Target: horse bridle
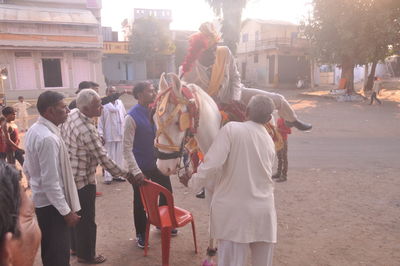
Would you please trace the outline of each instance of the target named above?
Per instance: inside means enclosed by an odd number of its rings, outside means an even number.
[[[156,157],[161,160],[166,160],[180,158],[182,157],[187,138],[191,137],[196,133],[199,123],[199,107],[198,100],[195,94],[193,94],[191,90],[184,85],[181,90],[183,97],[177,97],[171,87],[162,92],[157,98],[155,102],[156,104],[156,108],[155,115],[157,116],[158,124],[154,146],[156,147]],[[179,116],[179,125],[180,131],[185,131],[184,137],[179,145],[175,144],[172,139],[165,130],[175,120],[177,115]],[[163,123],[160,118],[165,114],[168,104],[174,104],[175,106],[172,112],[171,111]],[[163,144],[159,142],[159,138],[162,134],[165,138],[169,144]],[[159,149],[170,151],[169,153],[160,151]],[[187,111],[182,110],[185,106]]]

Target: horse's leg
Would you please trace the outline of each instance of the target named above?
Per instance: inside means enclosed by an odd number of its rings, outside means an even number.
[[[247,88],[242,88],[242,94],[241,99],[244,103],[246,106],[250,100],[252,96],[257,95],[264,95],[268,97],[273,100],[276,109],[281,117],[285,120],[291,122],[297,121],[297,117],[294,110],[292,108],[286,99],[281,94],[273,93],[257,89]]]

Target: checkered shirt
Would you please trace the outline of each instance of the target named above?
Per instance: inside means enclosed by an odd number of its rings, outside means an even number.
[[[108,157],[105,149],[102,144],[101,139],[94,124],[92,119],[86,116],[77,109],[73,109],[70,113],[66,122],[61,127],[61,134],[67,147],[68,147],[72,169],[77,189],[80,189],[89,184],[96,184],[95,174],[98,164],[100,164],[112,175],[116,177],[121,176],[126,176],[127,172],[121,169],[113,160]]]

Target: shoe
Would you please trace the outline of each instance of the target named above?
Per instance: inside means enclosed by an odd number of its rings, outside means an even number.
[[[136,239],[137,245],[138,247],[144,249],[145,245],[145,233],[139,233],[136,235]]]
[[[100,255],[99,255],[89,260],[85,260],[85,259],[78,258],[78,262],[84,264],[100,264],[106,261],[107,260],[104,256]]]
[[[298,129],[299,130],[303,131],[310,130],[312,129],[312,125],[301,121],[300,120],[296,120],[293,122],[285,121],[285,124],[289,127],[294,127]]]
[[[205,197],[205,191],[204,187],[201,191],[196,194],[196,197],[199,198],[204,199]]]
[[[175,228],[174,227],[171,231],[171,236],[177,236],[178,234],[178,230]]]
[[[112,180],[116,182],[125,182],[126,180],[126,179],[119,177],[117,178],[113,178]]]
[[[272,179],[279,179],[280,178],[280,174],[276,173],[277,174],[272,175]]]
[[[178,234],[178,230],[175,228],[174,227],[171,231],[171,236],[177,236]],[[161,230],[161,228],[157,226],[156,228],[157,230]]]
[[[286,176],[282,176],[275,181],[277,182],[283,182],[287,181],[287,177]]]
[[[113,184],[112,183],[112,181],[104,181],[104,184],[109,185]]]
[[[104,194],[102,192],[96,192],[96,197],[100,197]]]

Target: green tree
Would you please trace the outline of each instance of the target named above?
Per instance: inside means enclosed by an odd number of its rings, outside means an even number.
[[[398,38],[399,34],[398,24],[399,12],[399,4],[398,0],[313,0],[313,11],[311,17],[303,24],[306,35],[311,41],[315,55],[322,63],[333,63],[340,64],[342,68],[342,77],[348,80],[346,87],[350,93],[354,92],[354,67],[359,64],[365,64],[371,62],[376,62],[373,66],[373,72],[378,61],[383,59],[391,53],[393,46]]]
[[[372,62],[371,70],[364,90],[367,91],[372,90],[376,67],[379,61],[383,60],[388,56],[399,52],[400,42],[400,2],[391,0],[382,0],[380,1],[373,1],[371,4],[367,14],[369,17],[365,25],[366,45],[363,46],[366,52],[366,63]]]
[[[205,0],[212,8],[214,12],[217,16],[222,16],[222,26],[221,30],[223,39],[225,44],[229,47],[233,54],[236,54],[237,46],[240,36],[241,22],[242,12],[246,5],[249,0]]]
[[[133,55],[137,58],[142,59],[150,59],[155,57],[161,54],[168,54],[174,51],[174,46],[171,39],[171,35],[168,27],[168,23],[164,21],[150,17],[143,18],[137,19],[133,25],[132,35],[130,37],[131,47],[131,51]]]

